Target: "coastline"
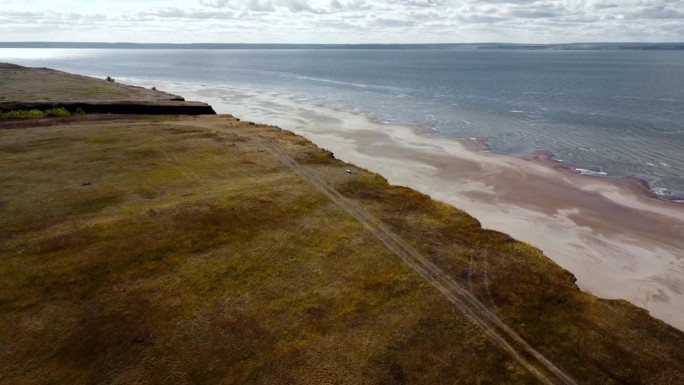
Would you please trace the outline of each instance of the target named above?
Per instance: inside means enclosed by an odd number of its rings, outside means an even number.
[[[438,382],[537,383],[680,383],[684,372],[684,333],[625,301],[603,300],[578,289],[574,276],[533,247],[500,232],[484,229],[476,218],[413,189],[392,185],[381,175],[340,160],[306,138],[275,126],[245,121],[228,114],[198,115],[67,114],[40,118],[4,117],[0,150],[7,172],[1,182],[7,193],[0,202],[7,235],[1,238],[0,318],[7,327],[0,329],[0,378],[17,383],[42,383],[47,376],[66,383],[154,382],[183,383],[199,378],[211,382],[277,382],[318,383],[324,378],[341,383]],[[292,122],[341,145],[344,154],[360,156],[377,165],[394,162],[408,171],[402,177],[424,177],[429,188],[434,174],[474,162],[481,176],[491,155],[473,152],[452,141],[433,141],[407,126],[380,126],[363,116],[288,103],[282,111],[250,101],[243,105],[275,119],[294,118]],[[25,101],[64,79],[44,79],[23,90]],[[83,92],[91,88],[84,79],[75,87]],[[110,90],[112,85],[100,79],[100,85]]]
[[[307,105],[272,94],[246,94],[242,91],[210,86],[194,87],[188,84],[154,81],[157,87],[211,104],[220,113],[231,113],[239,118],[278,126],[304,136],[320,147],[331,151],[337,158],[382,175],[392,184],[406,186],[463,210],[478,219],[484,227],[503,232],[539,248],[556,263],[573,274],[582,290],[606,299],[623,299],[649,311],[651,315],[684,331],[684,259],[680,256],[684,245],[684,206],[651,196],[638,180],[627,178],[598,178],[572,172],[564,165],[540,159],[516,157],[480,152],[458,140],[422,135],[409,126],[379,124],[364,116],[320,106]],[[149,86],[143,79],[128,79],[135,84]]]

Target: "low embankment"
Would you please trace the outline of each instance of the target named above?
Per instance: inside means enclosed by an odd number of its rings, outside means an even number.
[[[58,108],[63,108],[72,113],[80,111],[90,114],[142,114],[165,115],[200,115],[215,114],[213,108],[206,103],[186,101],[182,97],[157,90],[120,84],[110,77],[105,80],[71,74],[46,68],[29,68],[12,64],[0,63],[0,112],[23,110],[48,110]]]

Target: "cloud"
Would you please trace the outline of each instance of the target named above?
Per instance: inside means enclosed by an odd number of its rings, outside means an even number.
[[[447,1],[444,0],[402,0],[397,2],[397,3],[409,6],[426,7],[430,7],[442,5]]]
[[[158,8],[147,11],[139,12],[131,15],[131,18],[140,20],[141,19],[148,19],[152,18],[165,19],[222,19],[231,19],[235,17],[235,13],[231,11],[219,11],[221,12],[214,11],[195,9],[165,8]]]
[[[671,6],[661,4],[657,5],[653,5],[644,7],[631,14],[635,18],[660,19],[684,19],[684,11],[676,9]]]
[[[311,0],[198,0],[200,5],[211,8],[224,9],[231,9],[237,11],[264,12],[283,12],[298,13],[305,12],[313,14],[327,14],[351,11],[356,12],[370,9],[365,0],[325,0],[321,1]],[[431,0],[407,0],[407,2],[428,2]]]
[[[406,20],[387,18],[382,17],[375,20],[376,24],[381,27],[410,27],[415,25],[415,22],[411,20]]]
[[[684,28],[684,0],[333,0],[103,0],[94,2],[85,0],[61,0],[59,8],[50,0],[3,0],[0,17],[0,40],[63,40],[68,39],[105,41],[138,40],[142,38],[151,42],[191,42],[195,41],[228,42],[364,43],[371,42],[463,42],[496,41],[541,43],[546,42],[605,41],[681,41]],[[168,31],[184,31],[171,35]]]

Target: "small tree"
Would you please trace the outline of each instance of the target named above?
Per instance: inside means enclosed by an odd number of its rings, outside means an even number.
[[[112,78],[113,77],[107,76],[106,80],[109,82],[114,82],[116,81]]]

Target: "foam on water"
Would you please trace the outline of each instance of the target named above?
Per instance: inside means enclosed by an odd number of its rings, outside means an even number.
[[[602,171],[594,171],[586,169],[580,168],[575,168],[573,169],[583,175],[598,176],[607,176],[607,173],[606,173]]]

